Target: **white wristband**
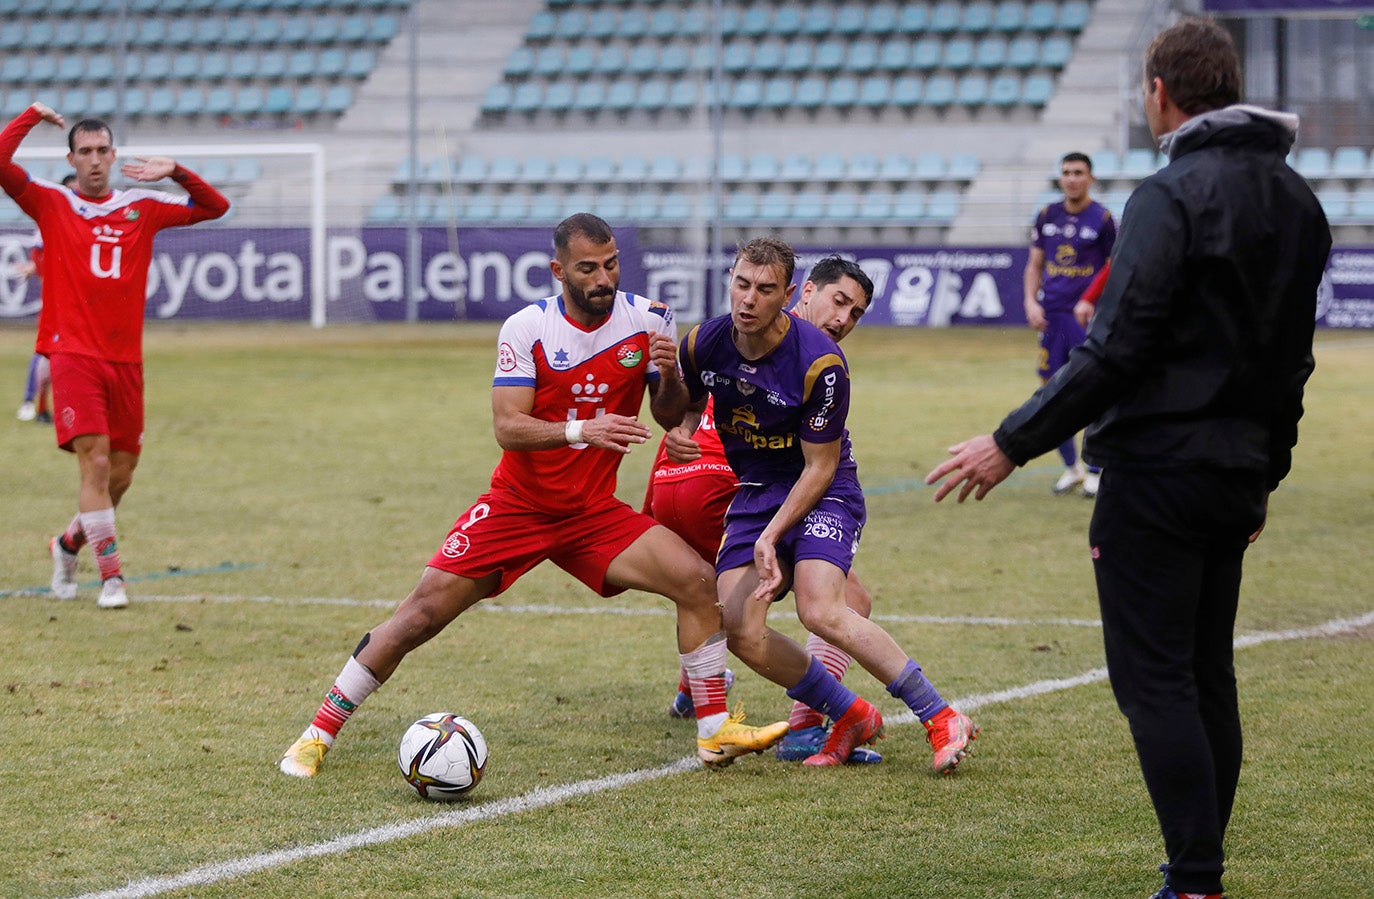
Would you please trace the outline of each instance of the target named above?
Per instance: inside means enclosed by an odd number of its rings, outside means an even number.
[[[583,420],[577,419],[573,419],[568,421],[565,427],[565,440],[570,445],[574,445],[582,443]]]

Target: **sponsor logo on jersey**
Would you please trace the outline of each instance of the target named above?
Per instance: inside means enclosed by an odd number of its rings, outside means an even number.
[[[498,352],[498,367],[501,371],[508,372],[514,370],[516,366],[516,355],[509,343],[503,342],[499,345]]]
[[[804,520],[804,536],[828,540],[840,543],[845,542],[844,519],[831,513],[813,510]]]
[[[756,390],[755,386],[751,383],[741,378],[736,381],[737,388],[742,395],[747,396],[751,396]]]
[[[585,383],[575,383],[571,385],[570,390],[573,394],[576,402],[581,403],[589,402],[596,403],[604,402],[604,398],[609,391],[610,387],[609,383],[595,383],[595,374],[587,374]]]
[[[572,364],[569,354],[565,349],[559,348],[554,352],[553,356],[549,361],[550,367],[559,370],[570,368]]]
[[[631,343],[626,343],[619,346],[616,351],[616,357],[618,364],[625,368],[633,368],[641,364],[643,357],[643,353],[642,349]]]
[[[795,442],[795,434],[770,435],[758,433],[758,420],[751,406],[746,405],[737,407],[732,410],[728,427],[718,419],[716,423],[718,431],[736,436],[753,449],[784,449],[792,447]]]

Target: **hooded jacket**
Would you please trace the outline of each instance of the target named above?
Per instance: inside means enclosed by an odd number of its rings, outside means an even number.
[[[1310,187],[1284,161],[1296,133],[1297,117],[1241,104],[1195,116],[1160,141],[1170,163],[1140,184],[1127,202],[1106,285],[1084,344],[1072,351],[1067,364],[1022,406],[1007,416],[993,435],[998,447],[1020,466],[1086,427],[1084,458],[1096,465],[1122,470],[1244,469],[1262,472],[1271,491],[1289,471],[1306,380],[1313,370],[1312,346],[1318,288],[1331,246],[1330,228]]]

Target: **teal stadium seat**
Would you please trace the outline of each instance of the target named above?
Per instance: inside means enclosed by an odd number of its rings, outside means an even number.
[[[1122,167],[1122,174],[1126,179],[1139,180],[1147,177],[1156,171],[1156,153],[1154,149],[1134,148],[1127,151]]]
[[[549,84],[542,94],[541,108],[556,114],[564,114],[571,110],[575,101],[575,87],[573,83],[565,81],[557,81]]]
[[[579,40],[586,35],[588,24],[588,14],[580,9],[566,9],[559,14],[556,32],[560,40],[571,41]]]
[[[1333,223],[1340,223],[1351,217],[1352,211],[1351,195],[1348,191],[1340,187],[1326,186],[1315,192],[1328,220]]]
[[[792,78],[788,76],[775,76],[767,80],[764,84],[761,106],[775,110],[784,110],[792,106],[794,101],[794,84]]]
[[[573,109],[578,112],[586,114],[593,114],[600,110],[606,101],[606,87],[601,81],[584,81],[578,85],[573,104]]]
[[[729,194],[726,198],[723,214],[724,219],[731,222],[742,223],[753,222],[759,218],[759,206],[758,199],[755,195],[742,191],[736,191]]]
[[[995,19],[995,8],[989,0],[974,0],[965,6],[960,25],[961,30],[970,34],[980,34],[993,28]]]
[[[910,111],[925,102],[928,90],[928,86],[924,78],[918,75],[903,75],[893,80],[889,103],[905,111]],[[951,98],[952,100],[952,79],[945,78],[950,84]]]
[[[1023,26],[1026,14],[1025,4],[1020,0],[1002,0],[997,5],[992,24],[993,30],[1008,33],[1019,31]]]
[[[1033,107],[1042,107],[1048,103],[1053,94],[1053,80],[1047,75],[1033,74],[1026,77],[1022,86],[1022,102]]]
[[[678,44],[672,44],[661,48],[658,55],[658,70],[664,77],[671,77],[680,75],[688,70],[690,63],[690,53],[684,45]]]
[[[1114,150],[1104,149],[1091,154],[1094,175],[1098,180],[1109,181],[1122,176],[1122,161],[1120,157]],[[1052,175],[1057,179],[1059,172],[1057,161]]]
[[[549,224],[555,224],[565,217],[562,197],[549,191],[541,191],[532,196],[527,216],[531,221]]]
[[[989,88],[988,103],[993,106],[1003,108],[1014,106],[1020,102],[1022,87],[1020,77],[1014,74],[1002,74],[994,77]]]
[[[757,109],[763,103],[763,83],[761,79],[754,77],[746,77],[738,79],[728,97],[728,104],[730,108],[747,112]]]
[[[974,67],[982,69],[999,69],[1007,62],[1008,44],[1006,37],[999,35],[988,35],[979,39],[975,47],[973,61]]]
[[[782,160],[779,175],[780,180],[791,182],[805,182],[811,179],[813,168],[812,160],[803,153],[791,153]]]
[[[650,20],[648,28],[648,36],[662,40],[668,40],[678,35],[680,26],[680,19],[676,10],[669,8],[660,8],[655,10]]]
[[[531,74],[544,77],[554,77],[562,73],[566,65],[567,51],[562,44],[552,44],[541,48],[536,52]]]
[[[839,76],[829,81],[826,90],[824,105],[840,109],[848,109],[853,107],[858,103],[859,95],[859,80],[851,76]]]
[[[270,115],[284,115],[292,111],[294,104],[294,96],[291,88],[285,85],[273,85],[267,90],[263,106],[263,113]],[[153,100],[150,96],[150,107]]]
[[[184,87],[178,90],[176,104],[173,111],[175,115],[191,117],[202,115],[206,111],[207,99],[205,89],[198,87]]]
[[[73,87],[65,89],[60,96],[60,108],[70,110],[76,115],[90,115],[90,94],[88,89],[80,87]]]
[[[629,41],[637,41],[643,38],[647,34],[649,26],[649,18],[646,10],[636,7],[624,10],[621,14],[618,29],[619,38]]]
[[[484,95],[480,110],[485,114],[496,115],[503,114],[510,110],[513,100],[514,89],[507,82],[497,82],[487,89]]]
[[[547,184],[553,180],[553,166],[550,160],[542,156],[532,156],[524,159],[520,166],[519,181],[528,184],[538,186]]]
[[[758,205],[758,219],[762,222],[769,224],[776,224],[784,222],[790,218],[792,209],[791,196],[780,190],[770,190],[763,194]]]
[[[1046,68],[1055,69],[1060,69],[1067,65],[1072,53],[1072,44],[1068,38],[1060,36],[1052,36],[1044,39],[1040,53],[1040,65]]]
[[[819,37],[830,34],[834,31],[835,21],[835,10],[830,4],[820,3],[809,6],[803,22],[801,33],[815,37]]]
[[[943,225],[950,224],[957,218],[960,208],[959,196],[953,192],[943,191],[938,191],[931,194],[927,202],[923,221]]]
[[[865,183],[878,180],[880,168],[880,161],[876,155],[869,153],[859,153],[849,158],[846,165],[845,176],[848,181]]]
[[[318,55],[316,65],[316,73],[320,76],[325,78],[334,79],[342,77],[345,73],[347,57],[342,49],[332,47],[321,50]]]
[[[976,178],[981,169],[981,162],[978,156],[970,153],[957,153],[950,157],[947,173],[947,179],[964,182],[970,182]]]
[[[595,41],[604,41],[616,35],[619,24],[619,15],[614,9],[600,8],[592,12],[588,18],[585,34],[586,38]]]
[[[376,53],[370,49],[355,49],[348,52],[345,74],[349,77],[361,80],[369,77],[376,63]]]
[[[512,112],[528,115],[534,113],[540,109],[542,105],[544,88],[539,82],[526,82],[519,84],[516,88],[510,106]]]
[[[1038,64],[1040,57],[1040,43],[1038,38],[1028,35],[1019,35],[1011,40],[1008,46],[1005,64],[1008,68],[1020,69],[1022,70],[1032,68]]]
[[[324,94],[321,88],[312,84],[308,84],[299,87],[296,91],[293,99],[292,110],[295,114],[306,116],[312,116],[321,112],[324,104]]]
[[[956,31],[960,28],[962,20],[962,5],[954,0],[940,0],[931,10],[928,26],[929,30],[938,34],[946,34]]]
[[[876,4],[869,7],[863,22],[863,30],[876,37],[885,38],[897,32],[899,28],[900,12],[896,4],[888,2]]]
[[[1351,197],[1351,205],[1350,214],[1353,219],[1363,224],[1369,224],[1374,223],[1374,190],[1366,189],[1361,189],[1354,192]]]
[[[1082,30],[1087,24],[1091,16],[1091,9],[1087,0],[1061,0],[1058,21],[1058,26],[1061,30],[1076,33]]]
[[[206,81],[219,82],[228,78],[230,59],[229,54],[224,51],[209,51],[200,54],[200,67],[199,78]]]
[[[148,96],[147,114],[154,116],[168,116],[172,114],[176,107],[177,94],[175,89],[170,87],[160,87],[151,90]]]
[[[944,108],[955,102],[957,87],[955,80],[951,77],[946,75],[936,75],[927,80],[922,101],[924,105],[936,108]]]
[[[628,54],[625,47],[618,45],[608,45],[602,47],[598,54],[595,72],[606,78],[613,78],[621,75],[628,65]]]
[[[859,39],[851,43],[843,65],[843,70],[850,73],[863,74],[873,71],[878,67],[879,57],[879,49],[877,43],[870,39]]]
[[[779,178],[781,170],[780,160],[775,154],[767,152],[759,152],[751,155],[746,161],[746,175],[749,180],[757,182],[770,182]]]
[[[384,224],[390,224],[401,220],[402,212],[400,199],[392,194],[382,194],[372,205],[368,214],[368,220],[373,223]]]
[[[872,110],[880,109],[889,104],[891,96],[891,80],[884,76],[869,76],[860,82],[859,94],[857,105]]]
[[[205,113],[216,116],[228,116],[234,109],[234,92],[232,87],[225,85],[220,85],[210,89],[207,94],[205,106]]]
[[[812,191],[805,191],[796,195],[793,199],[792,217],[795,222],[813,224],[821,222],[825,215],[825,198],[821,193]]]
[[[924,33],[928,29],[929,19],[929,8],[923,3],[905,3],[901,6],[895,28],[898,33],[909,37]]]
[[[117,110],[118,102],[118,94],[113,88],[105,87],[94,90],[91,95],[89,110],[90,114],[97,117],[107,118],[113,116]]]
[[[926,71],[934,69],[940,66],[944,50],[944,43],[941,38],[926,36],[917,40],[912,49],[911,67],[920,71]]]
[[[589,156],[584,160],[577,158],[581,168],[575,179],[585,184],[594,185],[605,185],[614,181],[616,174],[616,164],[609,156]]]
[[[957,72],[972,66],[974,62],[974,44],[971,38],[963,37],[955,37],[946,41],[941,61],[943,67]]]
[[[135,87],[125,89],[122,107],[126,115],[137,117],[143,115],[147,108],[147,89]]]
[[[557,35],[557,26],[558,22],[556,13],[546,10],[541,10],[532,17],[526,31],[526,36],[529,40],[537,42],[551,39]]]
[[[721,156],[719,162],[721,179],[730,182],[740,182],[746,179],[747,173],[747,162],[742,155],[734,153],[726,153]]]
[[[847,56],[847,48],[843,41],[835,40],[826,40],[817,44],[812,67],[813,71],[824,74],[831,74],[839,71],[844,67]]]
[[[683,79],[673,83],[668,97],[667,108],[683,113],[687,113],[696,109],[700,99],[700,90],[696,81]]]
[[[916,158],[912,174],[913,178],[926,181],[939,181],[945,179],[947,172],[947,165],[945,157],[941,153],[931,152],[925,152]]]
[[[57,61],[55,57],[49,56],[38,56],[31,61],[24,74],[24,80],[30,84],[49,84],[55,80],[57,72]]]
[[[753,59],[753,71],[766,75],[777,72],[782,69],[783,63],[786,56],[786,46],[779,40],[765,40],[755,45]]]
[[[1354,146],[1343,146],[1335,149],[1332,155],[1331,164],[1331,176],[1349,179],[1362,179],[1370,173],[1369,156],[1363,148]]]
[[[820,182],[833,183],[841,182],[847,179],[848,175],[847,163],[842,155],[834,153],[826,153],[817,156],[814,162],[813,173],[813,179]]]
[[[681,179],[683,174],[683,164],[677,157],[664,154],[654,157],[647,173],[647,180],[659,183],[672,183]]]
[[[454,183],[469,186],[484,184],[489,171],[489,164],[484,157],[473,155],[467,155],[459,159],[456,166],[452,166]]]
[[[463,214],[466,221],[480,223],[494,222],[497,218],[497,201],[495,196],[485,191],[468,196],[464,204]]]
[[[603,107],[618,114],[624,114],[633,109],[637,101],[638,85],[637,81],[626,79],[619,79],[611,83],[607,92]]]
[[[627,72],[640,77],[644,77],[659,71],[658,47],[651,43],[643,43],[635,46],[630,53],[627,66]],[[567,69],[566,62],[564,68],[565,73]]]
[[[627,199],[627,210],[626,214],[629,221],[639,224],[650,224],[659,218],[659,203],[656,195],[647,191],[641,191],[635,193]]]
[[[640,83],[638,92],[635,99],[635,108],[651,114],[657,114],[667,106],[670,90],[670,83],[664,79],[649,79]]]
[[[1052,31],[1058,24],[1058,7],[1055,0],[1035,0],[1028,6],[1024,27],[1028,30],[1041,32]]]
[[[614,173],[621,183],[631,185],[637,185],[649,179],[649,166],[647,161],[643,156],[634,155],[621,158],[614,166]],[[589,160],[589,169],[592,164]]]
[[[287,56],[284,51],[272,49],[261,52],[258,61],[258,77],[270,81],[275,81],[283,79],[286,73]]]
[[[214,17],[205,17],[196,20],[189,43],[193,46],[204,48],[212,48],[221,46],[225,43],[227,30],[225,20]]]
[[[893,198],[891,194],[879,191],[871,191],[863,194],[858,213],[858,220],[873,224],[887,224],[893,217]]]
[[[897,72],[905,70],[911,66],[912,60],[912,43],[908,38],[896,37],[884,41],[879,52],[876,66],[878,70],[888,72]]]
[[[533,71],[535,63],[535,54],[533,50],[527,47],[517,47],[508,57],[503,73],[510,78],[522,78],[530,75]]]
[[[737,32],[742,35],[753,38],[757,38],[769,34],[772,26],[772,13],[766,6],[749,6],[744,12],[738,27]]]
[[[495,220],[502,222],[522,222],[529,216],[529,198],[524,195],[513,193],[508,193],[500,196],[495,213]]]
[[[657,216],[659,220],[665,223],[679,223],[687,221],[695,215],[698,207],[695,201],[687,193],[680,191],[671,191],[663,195],[659,204]]]
[[[804,25],[804,17],[800,8],[791,4],[777,8],[774,12],[772,23],[772,33],[784,38],[791,38],[801,33]]]
[[[827,79],[817,76],[809,76],[801,79],[797,82],[794,102],[797,107],[810,111],[825,105],[828,87]]]
[[[827,196],[826,216],[828,221],[836,223],[856,221],[859,217],[860,199],[858,194],[851,191],[837,191]]]

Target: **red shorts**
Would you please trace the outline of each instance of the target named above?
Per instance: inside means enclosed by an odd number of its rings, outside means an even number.
[[[701,476],[672,480],[660,480],[653,482],[648,511],[658,521],[680,536],[707,562],[714,565],[723,536],[725,514],[738,489],[738,480],[733,474],[725,476]]]
[[[55,429],[58,447],[70,451],[74,437],[93,434],[109,435],[111,450],[138,454],[141,450],[144,426],[143,368],[141,363],[111,362],[92,357],[68,353],[54,353],[49,356],[51,372]]]
[[[658,522],[611,496],[573,515],[557,515],[532,509],[499,492],[489,492],[459,517],[439,551],[430,560],[428,566],[474,580],[499,572],[500,582],[491,597],[506,591],[517,579],[547,558],[603,597],[615,596],[626,588],[606,583],[605,574],[612,561]]]

